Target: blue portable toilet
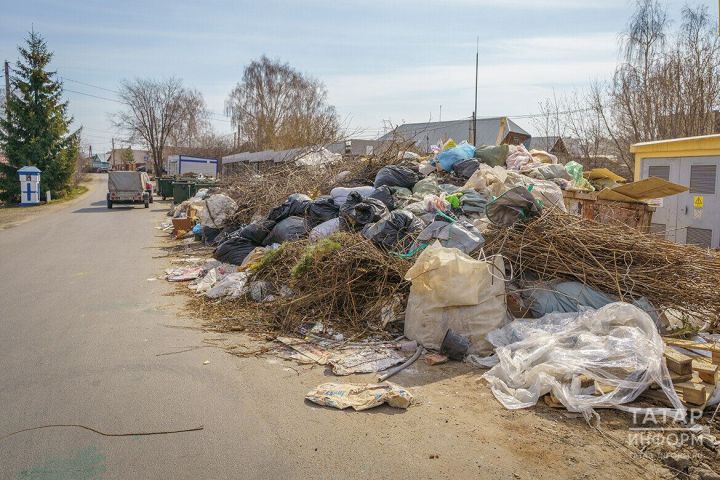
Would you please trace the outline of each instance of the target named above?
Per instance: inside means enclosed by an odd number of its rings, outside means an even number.
[[[19,178],[21,185],[21,206],[28,206],[40,204],[40,178],[41,170],[33,166],[26,166],[18,169]]]

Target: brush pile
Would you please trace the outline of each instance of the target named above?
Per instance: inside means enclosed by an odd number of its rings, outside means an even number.
[[[601,224],[575,216],[547,209],[542,215],[525,223],[519,223],[511,228],[493,227],[486,235],[485,251],[489,254],[500,253],[512,263],[516,276],[522,277],[531,274],[542,280],[561,278],[571,278],[602,291],[617,295],[620,300],[629,301],[644,296],[660,311],[671,309],[687,317],[706,322],[716,329],[720,320],[720,256],[718,252],[690,245],[677,244],[626,226]]]
[[[409,262],[387,254],[357,234],[341,232],[315,243],[304,240],[285,243],[279,248],[266,253],[252,268],[249,282],[266,282],[268,292],[274,299],[256,310],[270,325],[282,331],[295,331],[304,323],[322,322],[344,332],[368,333],[383,330],[382,312],[385,307],[391,308],[393,299],[400,296],[402,306],[409,289],[409,284],[402,278],[409,266]],[[253,309],[259,305],[252,300],[245,298],[236,300]]]
[[[253,166],[246,166],[224,183],[223,191],[237,202],[239,208],[228,224],[237,226],[251,222],[254,218],[263,217],[275,206],[281,204],[290,194],[301,193],[314,197],[329,193],[333,187],[354,187],[362,185],[372,184],[377,173],[382,167],[398,162],[398,154],[409,148],[406,142],[396,142],[386,147],[382,153],[375,156],[345,159],[341,162],[324,164],[319,166],[300,166],[293,163],[279,163],[259,173],[254,171]]]

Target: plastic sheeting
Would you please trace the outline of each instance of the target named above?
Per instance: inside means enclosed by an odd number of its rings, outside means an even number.
[[[469,353],[488,354],[493,348],[485,339],[486,334],[502,325],[506,320],[504,265],[501,257],[496,256],[487,261],[476,260],[454,248],[447,248],[434,244],[425,249],[405,275],[405,279],[412,282],[406,309],[404,333],[408,339],[415,340],[427,348],[439,349],[446,332],[450,329],[470,339]]]
[[[608,304],[616,302],[618,299],[579,282],[573,281],[566,281],[551,285],[545,285],[526,288],[521,292],[521,296],[528,305],[530,310],[534,317],[539,317],[551,313],[566,313],[577,312],[589,308],[598,309]],[[657,326],[658,324],[658,313],[654,306],[644,297],[641,297],[631,303],[649,314]]]
[[[642,413],[648,409],[621,406],[634,400],[654,382],[658,383],[676,409],[652,409],[684,418],[685,409],[675,391],[663,358],[664,344],[652,320],[645,312],[630,304],[618,302],[577,314],[550,314],[538,319],[517,320],[489,334],[487,338],[495,347],[498,363],[483,376],[488,382],[495,397],[508,409],[531,408],[544,394],[551,393],[570,411],[582,413],[589,422],[597,407],[615,407],[626,411]],[[596,394],[595,383],[588,384],[583,379],[616,389],[604,394]]]

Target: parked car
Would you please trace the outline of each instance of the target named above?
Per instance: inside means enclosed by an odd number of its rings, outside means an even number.
[[[152,194],[148,192],[148,183],[150,187],[152,191],[152,186],[146,173],[130,171],[110,171],[108,174],[107,208],[112,209],[114,204],[128,204],[143,203],[145,208],[149,208],[149,203],[151,202]]]

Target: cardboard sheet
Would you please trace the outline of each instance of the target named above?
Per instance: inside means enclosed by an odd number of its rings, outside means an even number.
[[[640,200],[660,198],[688,191],[687,187],[667,181],[657,177],[649,177],[649,178],[617,187],[613,189],[613,191],[634,199]]]
[[[617,182],[624,182],[627,180],[625,178],[617,174],[606,168],[594,168],[589,171],[585,173],[585,177],[590,180],[601,179],[608,179]]]

